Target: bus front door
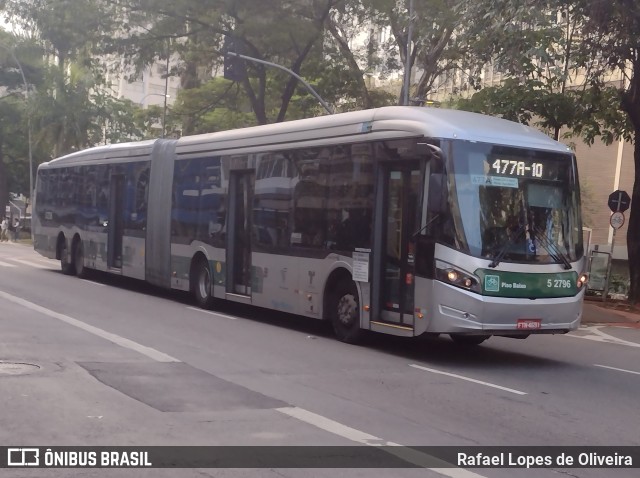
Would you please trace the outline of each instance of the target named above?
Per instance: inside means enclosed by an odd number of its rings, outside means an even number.
[[[251,296],[251,245],[252,231],[251,224],[254,181],[254,171],[233,171],[230,176],[229,203],[229,230],[227,236],[227,254],[226,259],[227,263],[226,292],[232,294],[236,294],[244,296]]]
[[[374,280],[377,284],[378,308],[379,316],[382,321],[413,328],[414,306],[414,249],[412,237],[418,228],[419,221],[418,216],[422,173],[418,162],[408,164],[387,166],[382,177],[383,200],[379,204],[378,217],[382,218],[377,250],[380,251],[379,272]]]
[[[123,245],[124,223],[124,206],[125,182],[124,175],[120,174],[113,174],[110,179],[109,213],[108,230],[107,263],[109,269],[121,269],[123,261]]]

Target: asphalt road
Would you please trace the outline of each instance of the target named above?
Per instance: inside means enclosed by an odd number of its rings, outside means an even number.
[[[475,350],[460,349],[447,338],[413,340],[371,335],[361,347],[337,342],[324,324],[309,319],[231,305],[212,313],[195,308],[187,295],[157,290],[139,282],[100,276],[88,281],[62,275],[56,262],[41,257],[26,246],[2,243],[0,247],[0,361],[36,365],[23,367],[20,374],[0,373],[0,444],[52,446],[251,445],[496,445],[629,445],[640,446],[640,329],[587,326],[567,336],[540,336],[522,340],[493,338]],[[57,476],[232,477],[344,477],[425,476],[478,477],[637,476],[639,470],[555,469],[337,470],[272,468],[268,469],[93,470],[0,470],[0,476],[39,477]]]

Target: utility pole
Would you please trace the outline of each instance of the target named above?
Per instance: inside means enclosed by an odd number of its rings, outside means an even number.
[[[409,0],[409,21],[407,39],[404,77],[403,94],[403,105],[409,105],[409,95],[411,71],[411,59],[412,49],[411,47],[413,30],[414,10],[414,0]]]

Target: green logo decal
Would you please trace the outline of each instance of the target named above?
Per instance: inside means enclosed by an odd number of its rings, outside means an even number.
[[[500,289],[500,277],[496,275],[486,275],[485,278],[485,290],[487,291],[494,292],[498,292]]]
[[[488,270],[484,269],[478,269],[473,273],[479,278],[484,286],[481,294],[490,296],[520,298],[546,298],[575,296],[580,290],[577,285],[577,272],[533,273]]]

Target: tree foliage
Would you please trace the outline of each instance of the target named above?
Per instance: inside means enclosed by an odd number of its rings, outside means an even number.
[[[8,190],[28,194],[29,176],[28,156],[30,131],[34,172],[39,163],[71,151],[114,140],[134,139],[141,136],[140,129],[133,124],[130,106],[108,94],[105,65],[96,58],[105,37],[109,36],[112,24],[100,9],[102,2],[85,0],[78,2],[56,0],[49,2],[4,0],[0,4],[3,14],[20,31],[29,32],[18,35],[0,31],[0,84],[18,100],[11,112],[5,110],[2,124],[4,171],[0,186],[0,201]],[[16,65],[17,61],[22,66],[25,81]]]
[[[476,25],[483,21],[482,31],[476,29],[472,52],[494,71],[506,79],[495,85],[481,90],[469,100],[460,100],[460,106],[465,109],[497,115],[527,124],[533,122],[539,127],[551,132],[555,139],[560,139],[560,132],[564,128],[574,131],[580,129],[584,121],[591,121],[599,108],[602,90],[591,85],[579,70],[579,64],[589,68],[595,59],[585,56],[580,33],[584,27],[585,17],[569,2],[555,2],[496,0],[474,4],[472,16]],[[481,78],[477,76],[472,82],[476,88],[480,88]]]
[[[127,35],[113,42],[113,51],[126,54],[129,61],[139,69],[158,58],[158,51],[166,50],[170,41],[172,52],[178,53],[181,61],[172,72],[180,76],[183,89],[199,88],[211,70],[220,66],[223,58],[222,47],[225,37],[233,37],[245,55],[261,60],[280,64],[300,75],[307,59],[314,55],[320,55],[325,22],[331,9],[338,0],[292,0],[285,2],[274,0],[240,0],[232,2],[203,2],[196,0],[166,1],[127,0],[119,1],[114,0],[108,3],[116,4],[131,26]],[[258,124],[285,120],[289,106],[297,92],[297,80],[265,65],[247,62],[245,66],[247,75],[240,83]],[[191,131],[187,123],[186,130]]]
[[[7,204],[9,191],[29,193],[29,119],[33,114],[32,99],[35,93],[34,88],[41,84],[42,67],[41,60],[41,50],[26,39],[0,30],[0,83],[2,94],[0,98],[0,204]],[[33,155],[36,159],[40,151],[34,148]]]
[[[627,234],[627,242],[630,273],[630,285],[629,298],[634,303],[640,303],[640,206],[640,131],[640,42],[638,41],[640,29],[640,4],[632,0],[614,0],[605,3],[597,0],[578,0],[578,5],[588,19],[585,25],[585,45],[589,52],[599,60],[597,67],[590,70],[589,75],[592,82],[603,84],[612,72],[621,73],[625,82],[616,90],[620,109],[627,115],[628,123],[616,122],[607,123],[607,118],[603,118],[603,123],[612,124],[614,133],[619,137],[631,131],[634,144],[634,182]]]

